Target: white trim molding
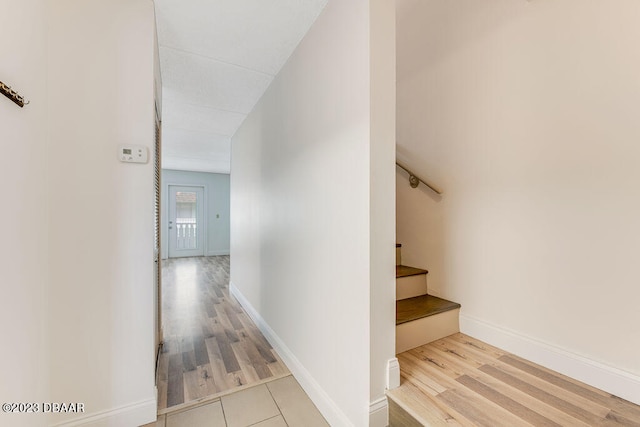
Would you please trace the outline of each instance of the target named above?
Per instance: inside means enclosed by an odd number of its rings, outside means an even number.
[[[396,388],[400,386],[400,369],[399,362],[397,358],[393,358],[388,360],[387,365],[387,381],[386,388],[389,390]]]
[[[627,400],[636,404],[640,404],[640,376],[619,369],[571,352],[559,347],[468,315],[460,315],[460,332],[481,340],[538,364]]]
[[[388,399],[384,396],[369,403],[369,427],[385,427],[389,425],[388,408]]]
[[[154,398],[122,406],[108,410],[86,415],[72,420],[53,425],[53,427],[75,427],[79,426],[104,427],[139,426],[156,421],[157,417],[157,389],[156,387]]]
[[[261,316],[232,282],[229,285],[230,292],[238,301],[263,334],[267,340],[281,357],[296,379],[330,425],[338,427],[340,426],[351,427],[352,423],[296,357],[293,353],[271,328]]]

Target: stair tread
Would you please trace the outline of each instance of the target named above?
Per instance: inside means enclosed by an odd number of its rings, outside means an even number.
[[[396,243],[396,248],[401,248],[402,245],[400,243]]]
[[[426,270],[417,268],[403,265],[396,265],[396,278],[406,277],[416,275],[426,274],[429,272]]]
[[[401,385],[395,389],[387,390],[386,394],[389,399],[390,406],[389,411],[390,421],[394,421],[396,425],[409,426],[436,426],[449,425],[448,421],[452,418],[436,401],[436,397],[424,392],[411,381],[401,377]],[[460,425],[455,422],[450,425]]]
[[[396,301],[396,325],[408,322],[459,308],[460,304],[427,294],[419,296]]]

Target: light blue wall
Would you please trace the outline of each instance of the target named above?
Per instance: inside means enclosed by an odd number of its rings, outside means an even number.
[[[168,257],[168,185],[192,185],[205,187],[205,197],[207,222],[205,255],[229,255],[230,227],[229,211],[230,191],[230,176],[226,174],[219,174],[199,172],[192,172],[162,169],[162,232],[161,251],[163,260]]]

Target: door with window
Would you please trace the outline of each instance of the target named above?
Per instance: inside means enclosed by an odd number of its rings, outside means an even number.
[[[204,256],[204,188],[193,186],[177,186],[169,185],[169,202],[168,231],[169,241],[168,254],[169,258],[181,257],[200,256]]]

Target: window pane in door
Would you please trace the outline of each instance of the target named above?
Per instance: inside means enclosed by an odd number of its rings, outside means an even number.
[[[176,192],[176,215],[177,249],[197,249],[198,245],[197,238],[197,193],[193,192]]]

